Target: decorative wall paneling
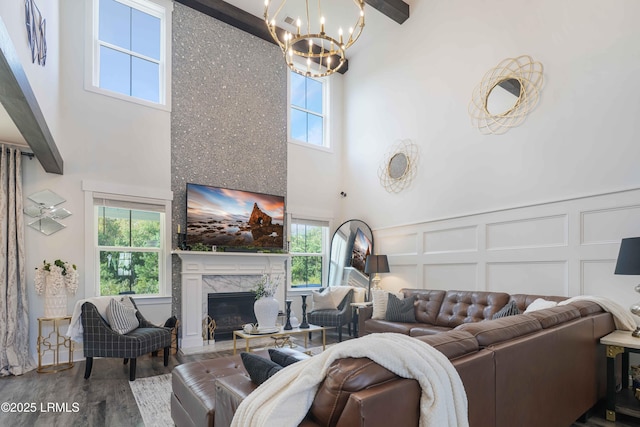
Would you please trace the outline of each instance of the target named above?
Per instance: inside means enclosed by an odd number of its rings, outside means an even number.
[[[462,216],[374,230],[377,253],[388,255],[391,272],[382,276],[381,287],[394,290],[409,287],[432,289],[450,289],[503,291],[511,293],[534,293],[572,296],[582,294],[601,295],[609,297],[625,306],[640,298],[633,290],[635,284],[640,283],[640,277],[613,275],[621,238],[640,236],[640,188],[572,199]]]

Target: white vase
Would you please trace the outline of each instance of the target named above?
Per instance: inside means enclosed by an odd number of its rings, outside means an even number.
[[[53,279],[50,274],[47,274],[45,278],[46,282],[44,296],[45,296],[44,307],[44,317],[62,317],[67,315],[67,297],[65,289],[56,290],[52,283]]]
[[[276,325],[276,322],[279,310],[279,302],[273,297],[263,297],[255,301],[254,306],[254,311],[258,325],[258,331],[264,331],[274,329]]]

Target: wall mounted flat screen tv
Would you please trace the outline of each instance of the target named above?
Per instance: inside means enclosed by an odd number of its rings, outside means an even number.
[[[280,196],[188,183],[186,195],[187,201],[187,226],[186,241],[189,246],[199,243],[208,246],[215,246],[225,248],[236,248],[246,250],[282,250],[284,241],[283,237],[284,229],[285,199]]]

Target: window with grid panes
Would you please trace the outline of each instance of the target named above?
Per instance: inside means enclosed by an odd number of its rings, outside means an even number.
[[[290,240],[291,270],[291,289],[322,287],[326,264],[327,245],[329,229],[328,224],[316,221],[307,221],[293,218],[291,223]]]
[[[289,80],[289,135],[291,141],[299,142],[321,147],[329,147],[326,129],[327,124],[326,103],[327,80],[308,77],[290,71]]]

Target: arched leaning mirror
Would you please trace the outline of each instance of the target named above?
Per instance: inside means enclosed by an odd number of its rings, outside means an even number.
[[[486,73],[481,82],[474,90],[469,108],[472,124],[485,134],[501,134],[523,122],[528,113],[537,105],[543,82],[543,67],[541,63],[533,61],[530,56],[524,55],[516,58],[507,58]]]
[[[347,220],[337,228],[332,237],[330,251],[330,259],[328,277],[328,282],[329,286],[334,286],[347,285],[366,288],[368,287],[369,279],[368,275],[364,273],[365,262],[368,255],[373,253],[374,245],[374,240],[372,232],[369,226],[363,221],[356,219]]]

